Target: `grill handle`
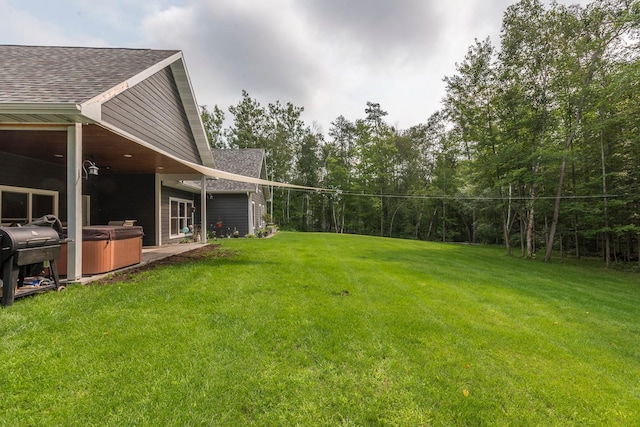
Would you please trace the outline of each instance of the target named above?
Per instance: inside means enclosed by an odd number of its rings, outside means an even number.
[[[27,248],[45,246],[43,243],[47,243],[51,240],[47,238],[33,238],[26,241],[26,246]],[[58,242],[53,242],[54,244]]]

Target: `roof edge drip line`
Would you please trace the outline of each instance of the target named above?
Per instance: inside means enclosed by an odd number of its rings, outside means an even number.
[[[81,105],[74,103],[22,103],[19,102],[15,103],[6,103],[0,104],[0,112],[7,114],[77,114],[81,113]]]

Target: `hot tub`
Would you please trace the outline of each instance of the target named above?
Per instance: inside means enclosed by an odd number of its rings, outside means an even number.
[[[142,243],[143,231],[141,226],[85,226],[82,230],[82,271],[83,275],[91,275],[104,273],[140,263],[142,254]],[[66,275],[67,269],[67,244],[62,242],[60,256],[57,263],[60,275]]]

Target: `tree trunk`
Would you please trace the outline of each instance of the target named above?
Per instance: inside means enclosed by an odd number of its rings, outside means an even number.
[[[603,208],[604,222],[604,226],[605,230],[604,235],[605,243],[604,241],[605,249],[605,268],[609,268],[611,256],[609,227],[608,206],[607,194],[606,175],[605,155],[604,150],[604,139],[603,132],[604,131],[600,130],[600,139],[601,159],[602,177],[603,199],[604,206]]]
[[[574,217],[574,233],[575,247],[576,259],[580,259],[581,255],[579,243],[578,221],[577,213]]]
[[[511,214],[511,205],[512,191],[512,187],[510,184],[509,189],[509,195],[507,208],[505,213],[504,206],[502,211],[503,217],[503,234],[506,251],[506,255],[509,256],[511,255],[510,236]]]
[[[587,90],[591,83],[597,62],[600,56],[599,51],[592,56],[587,76],[583,85],[580,99],[576,109],[574,125],[565,142],[564,149],[564,153],[562,157],[560,172],[556,194],[554,202],[554,209],[552,222],[546,247],[545,262],[550,260],[558,222],[560,205],[563,189],[564,180],[566,169],[567,155],[575,137],[577,128],[581,124],[582,112],[586,97]]]
[[[565,153],[562,157],[560,173],[554,204],[554,208],[551,226],[549,232],[546,243],[546,251],[544,261],[549,262],[553,248],[553,244],[557,227],[559,216],[560,203],[562,195],[564,179],[566,168],[567,153]],[[574,130],[570,135],[569,139],[573,139]]]
[[[476,210],[477,210],[475,203],[472,209],[472,243],[475,244],[477,243],[477,217],[476,219],[477,214]]]
[[[332,220],[335,232],[336,233],[340,232],[339,231],[339,226],[337,217],[336,212],[336,202],[332,200],[331,203],[332,216]]]
[[[443,198],[443,208],[442,227],[442,242],[446,242],[446,202]]]
[[[524,258],[526,254],[526,246],[525,241],[526,243],[525,234],[526,236],[525,229],[525,223],[524,219],[521,214],[519,219],[520,237],[521,257]]]
[[[535,216],[534,209],[536,194],[536,187],[533,183],[530,189],[530,199],[529,201],[530,205],[528,215],[528,220],[527,227],[526,236],[527,258],[533,258],[534,254],[533,234],[534,230]]]
[[[627,231],[625,234],[626,239],[625,250],[626,248],[625,255],[625,262],[630,262],[631,258],[631,248],[633,243],[632,241],[631,232]]]
[[[434,220],[435,222],[437,215],[437,206],[434,210],[432,218],[429,224],[429,226],[427,236],[427,240],[429,240],[431,236]]]
[[[574,220],[573,227],[574,231],[575,249],[576,258],[579,259],[580,257],[579,243],[578,224],[578,216],[577,211],[574,215]],[[572,189],[575,195],[577,186],[576,183],[577,179],[576,178],[576,166],[575,161],[572,161],[571,165],[572,185]],[[572,151],[573,156],[573,143],[571,147]]]
[[[398,204],[398,205],[394,211],[394,212],[390,220],[389,235],[390,238],[394,237],[393,236],[393,225],[396,213],[397,213],[399,209],[406,200],[408,200],[409,199],[405,199],[405,200]]]
[[[422,215],[423,217],[424,202],[421,202],[420,210],[416,224],[415,229],[415,239],[418,240],[419,236],[419,230],[420,230]]]
[[[290,189],[287,190],[286,210],[285,209],[286,214],[285,215],[286,219],[286,223],[289,224],[290,220]]]
[[[381,201],[380,208],[380,236],[383,237],[384,237],[384,200],[381,194],[380,199],[380,203]],[[382,195],[382,190],[381,193]]]
[[[305,194],[302,198],[301,215],[301,223],[302,229],[303,231],[307,231],[306,225],[308,224],[308,221],[305,208],[305,201],[307,204],[307,208],[308,206],[308,200],[306,196],[309,196]]]

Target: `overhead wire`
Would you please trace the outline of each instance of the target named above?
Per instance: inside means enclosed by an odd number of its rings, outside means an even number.
[[[375,193],[355,192],[345,191],[338,189],[333,189],[306,187],[304,189],[292,187],[290,189],[285,186],[280,188],[306,193],[327,194],[347,196],[368,197],[383,198],[406,199],[460,200],[483,200],[487,201],[520,200],[531,200],[531,197],[523,196],[484,196],[454,195],[437,195],[415,194],[393,194]],[[566,195],[560,196],[560,199],[572,200],[589,199],[611,199],[621,197],[618,195]],[[554,200],[558,196],[536,196],[535,200]]]

